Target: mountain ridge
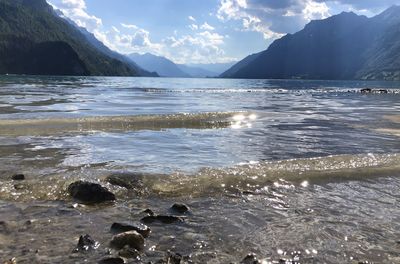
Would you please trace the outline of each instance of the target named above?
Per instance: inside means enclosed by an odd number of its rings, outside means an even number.
[[[357,15],[352,12],[346,12],[321,20],[310,21],[302,30],[293,34],[288,34],[272,43],[267,49],[261,52],[249,62],[243,60],[219,76],[226,78],[285,79],[295,78],[310,79],[397,79],[400,74],[400,69],[397,65],[400,58],[400,35],[396,34],[400,21],[400,7],[394,6],[372,18]]]
[[[96,49],[86,38],[84,35],[64,19],[58,16],[51,6],[44,0],[0,0],[0,73],[20,74],[61,75],[137,76],[140,76],[139,69],[131,66],[124,62],[109,56]],[[42,47],[48,47],[52,54],[46,54]]]

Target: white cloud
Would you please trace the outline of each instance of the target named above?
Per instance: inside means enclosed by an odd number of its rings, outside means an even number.
[[[291,33],[297,31],[306,23],[313,19],[320,19],[325,18],[330,15],[328,6],[324,3],[313,0],[273,0],[269,1],[261,0],[220,0],[219,8],[216,16],[222,21],[227,21],[232,20],[241,21],[242,26],[242,30],[262,33],[265,39],[275,39],[280,37],[287,33]]]
[[[118,25],[110,25],[107,27],[102,23],[101,19],[89,14],[86,9],[86,5],[84,0],[61,0],[55,7],[63,12],[65,16],[72,20],[79,26],[84,27],[91,32],[102,42],[111,49],[119,52],[125,54],[136,52],[141,53],[149,52],[158,55],[164,56],[178,63],[205,63],[228,62],[238,59],[226,56],[223,49],[225,36],[218,34],[212,26],[207,23],[201,25],[196,23],[196,19],[191,16],[187,17],[190,21],[195,22],[188,26],[194,31],[188,34],[180,34],[176,29],[170,36],[163,39],[158,42],[154,42],[151,38],[151,33],[147,30],[131,23],[122,23]]]
[[[86,4],[84,0],[62,0],[60,4],[56,7],[61,10],[65,16],[73,20],[78,26],[83,27],[90,31],[93,31],[98,28],[102,25],[102,20],[96,16],[90,15],[86,12]]]
[[[200,26],[200,29],[205,30],[212,31],[216,29],[210,25],[206,22]]]
[[[197,30],[198,30],[199,26],[198,28],[198,25],[194,24],[190,24],[192,25],[189,25],[189,28],[194,31]]]

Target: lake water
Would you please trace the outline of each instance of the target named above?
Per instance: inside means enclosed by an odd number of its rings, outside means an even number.
[[[400,83],[392,82],[273,80],[182,79],[164,78],[103,78],[2,76],[0,82],[0,262],[15,257],[19,263],[93,263],[113,252],[107,248],[111,238],[110,227],[113,222],[139,221],[145,208],[150,208],[157,213],[168,213],[168,208],[175,202],[184,202],[192,208],[184,224],[154,225],[140,259],[145,263],[163,258],[168,250],[187,256],[194,263],[239,263],[248,253],[253,252],[266,263],[400,263]],[[112,205],[76,206],[66,191],[69,184],[80,179],[101,183],[115,193],[118,200]],[[140,177],[140,190],[129,190],[106,183],[104,178],[117,172]],[[89,234],[101,244],[97,251],[86,253],[72,253],[79,235]],[[360,93],[362,88],[385,89],[388,93]],[[10,178],[17,173],[23,173],[27,179],[17,183]]]

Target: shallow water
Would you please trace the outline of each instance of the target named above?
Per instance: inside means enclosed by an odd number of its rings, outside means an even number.
[[[400,82],[357,82],[278,80],[170,79],[166,78],[97,78],[8,76],[0,78],[0,222],[0,255],[5,259],[16,257],[18,263],[68,263],[95,262],[107,255],[111,224],[116,221],[139,221],[146,207],[165,214],[175,201],[186,202],[193,209],[183,225],[151,225],[152,233],[146,243],[146,249],[141,257],[143,262],[159,260],[169,250],[189,256],[194,263],[220,263],[239,262],[248,252],[254,252],[267,263],[283,262],[314,263],[400,263],[400,209],[399,205],[400,169],[400,121]],[[112,205],[70,207],[74,203],[66,192],[68,184],[79,179],[99,182],[117,194],[118,201]],[[133,192],[104,182],[107,174],[122,173],[141,173],[142,192]],[[78,237],[87,233],[101,243],[97,251],[84,254],[72,253]],[[388,89],[389,94],[361,94],[360,88]],[[9,179],[14,173],[24,173],[27,179],[19,184]]]

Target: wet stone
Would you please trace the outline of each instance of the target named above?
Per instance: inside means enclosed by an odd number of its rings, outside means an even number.
[[[372,91],[372,89],[370,88],[364,88],[360,90],[360,92],[366,94],[367,93],[371,93]]]
[[[258,264],[260,263],[257,258],[255,254],[251,253],[247,255],[240,263],[241,264]]]
[[[117,173],[107,176],[106,181],[111,184],[113,185],[122,187],[127,189],[136,190],[138,191],[143,190],[143,184],[142,182],[143,174],[139,173]]]
[[[14,189],[17,190],[21,190],[25,189],[25,185],[20,183],[16,184],[14,184]]]
[[[128,223],[130,224],[124,223],[113,223],[111,227],[111,231],[118,233],[120,233],[130,231],[135,231],[142,235],[144,238],[148,237],[151,231],[149,227],[141,223]]]
[[[25,178],[24,174],[16,174],[12,176],[12,180],[16,181],[20,181],[25,180]]]
[[[190,211],[190,209],[186,204],[180,203],[176,203],[171,206],[171,210],[179,213],[183,214]]]
[[[110,243],[110,247],[117,249],[122,249],[126,246],[128,246],[132,248],[140,251],[144,249],[144,238],[142,235],[135,231],[126,231],[128,232],[121,233],[114,236],[113,237]]]
[[[93,250],[98,248],[99,244],[99,243],[92,238],[91,239],[90,235],[87,234],[83,236],[81,235],[78,242],[77,246],[74,250],[74,252],[83,252]]]
[[[113,201],[116,199],[114,194],[107,189],[108,188],[103,187],[99,184],[88,182],[81,181],[77,181],[69,185],[68,190],[69,194],[75,199],[79,200],[86,203],[99,203],[109,201]]]
[[[134,258],[139,259],[140,255],[140,252],[135,249],[128,247],[130,246],[125,246],[124,248],[119,251],[118,255],[121,257],[128,259],[132,259]]]
[[[147,223],[160,222],[165,224],[180,223],[184,222],[184,218],[179,216],[167,215],[151,215],[142,218],[141,221],[147,224]]]
[[[142,213],[146,214],[150,216],[154,216],[156,214],[150,209],[145,209]]]
[[[122,258],[118,257],[107,257],[109,258],[105,258],[99,261],[98,264],[124,264],[125,262]]]

